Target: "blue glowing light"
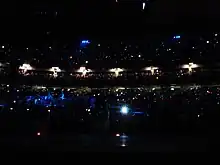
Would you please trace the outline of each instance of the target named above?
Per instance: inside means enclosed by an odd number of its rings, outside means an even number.
[[[89,40],[83,40],[82,39],[81,44],[89,44],[90,43]]]
[[[123,113],[124,115],[128,114],[129,110],[127,106],[122,106],[120,111],[122,115]]]
[[[63,106],[67,101],[71,101],[73,99],[68,100],[70,99],[65,98],[63,91],[58,98],[54,98],[51,94],[52,93],[48,92],[48,95],[43,96],[39,95],[35,96],[27,96],[26,98],[26,102],[28,105],[32,104],[48,107],[55,106],[53,107],[58,106]]]
[[[135,114],[144,114],[144,112],[132,112]]]
[[[182,37],[178,35],[173,37],[175,38],[173,39],[180,39]]]

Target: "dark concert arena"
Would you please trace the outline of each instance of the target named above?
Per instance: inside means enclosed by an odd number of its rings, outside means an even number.
[[[13,152],[30,151],[45,151],[52,152],[75,151],[117,151],[177,152],[197,152],[216,151],[220,146],[219,136],[220,122],[220,34],[218,23],[220,19],[220,3],[213,0],[198,3],[179,0],[179,2],[155,0],[102,0],[95,1],[83,0],[51,2],[41,1],[23,2],[10,0],[2,3],[0,13],[1,19],[0,42],[0,148]]]

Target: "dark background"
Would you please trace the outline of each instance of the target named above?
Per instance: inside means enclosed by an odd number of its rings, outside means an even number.
[[[192,1],[178,0],[152,0],[146,3],[147,7],[145,11],[141,11],[142,5],[141,0],[123,1],[123,0],[116,3],[115,0],[99,0],[91,1],[87,0],[67,1],[68,0],[51,2],[43,1],[16,1],[10,0],[1,3],[1,36],[8,38],[29,37],[31,38],[35,35],[42,29],[52,28],[61,38],[70,36],[89,35],[115,37],[119,35],[124,36],[140,36],[153,33],[168,33],[175,30],[176,31],[187,30],[195,31],[208,30],[208,28],[215,28],[217,27],[220,14],[219,8],[220,4],[217,0]],[[51,15],[46,18],[40,18],[39,13],[41,12],[49,12]],[[55,18],[55,12],[58,12],[57,16]]]

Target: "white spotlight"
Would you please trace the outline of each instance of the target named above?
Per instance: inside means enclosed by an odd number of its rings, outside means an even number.
[[[127,106],[125,106],[121,107],[121,111],[120,109],[121,114],[125,115],[128,114],[129,111]]]

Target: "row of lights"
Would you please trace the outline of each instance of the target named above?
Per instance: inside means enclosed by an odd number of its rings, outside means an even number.
[[[199,67],[199,65],[193,63],[189,63],[189,64],[182,65],[181,68],[188,69],[189,74],[193,72],[191,71],[195,68]],[[23,71],[24,75],[28,70],[35,70],[35,68],[34,68],[29,64],[24,64],[18,68]],[[90,69],[85,68],[87,67],[81,67],[75,72],[81,73],[83,77],[84,76],[88,73],[93,71]],[[57,73],[59,72],[63,72],[63,70],[62,70],[58,67],[53,67],[49,69],[48,70],[48,71],[53,72],[53,76],[56,77],[57,77]],[[118,77],[120,72],[126,71],[124,70],[126,69],[118,68],[112,68],[114,69],[110,69],[109,72],[114,72],[116,77]],[[157,67],[152,66],[150,67],[143,68],[145,69],[143,70],[150,71],[152,75],[154,75],[156,70],[157,72],[159,68]]]

